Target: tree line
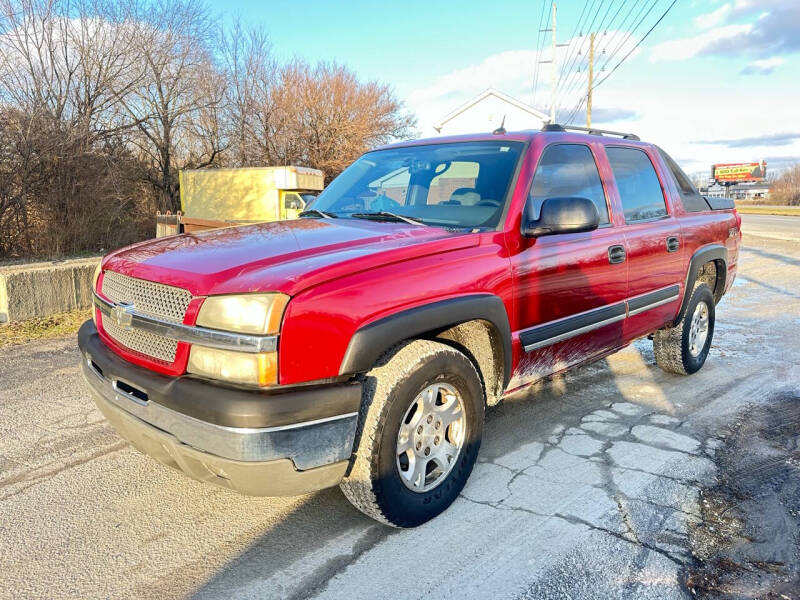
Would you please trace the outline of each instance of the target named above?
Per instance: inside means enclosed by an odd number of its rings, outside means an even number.
[[[415,123],[389,86],[376,81],[362,81],[347,67],[331,62],[310,63],[300,58],[282,62],[275,57],[266,30],[237,23],[225,28],[203,5],[191,0],[0,0],[0,257],[68,255],[120,246],[153,235],[154,212],[179,209],[178,170],[186,168],[293,165],[321,168],[329,181],[361,153],[377,145],[412,134]]]
[[[800,162],[786,169],[780,175],[770,180],[770,196],[767,203],[771,204],[795,206],[800,206]]]

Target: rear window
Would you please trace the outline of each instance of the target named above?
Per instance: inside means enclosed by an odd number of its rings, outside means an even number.
[[[677,187],[682,204],[686,211],[691,212],[697,212],[709,209],[709,205],[692,183],[688,177],[674,160],[661,148],[657,148],[662,158],[665,162]]]
[[[666,206],[663,191],[652,163],[646,153],[636,148],[628,147],[608,146],[606,150],[614,175],[622,204],[625,220],[629,223],[639,221],[657,219],[667,215]]]

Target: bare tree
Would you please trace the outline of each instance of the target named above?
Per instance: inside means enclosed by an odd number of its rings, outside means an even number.
[[[128,177],[132,158],[122,136],[137,124],[122,111],[120,104],[139,82],[142,72],[130,48],[135,35],[119,9],[120,3],[92,0],[69,2],[57,0],[1,0],[0,5],[0,98],[4,106],[1,120],[6,180],[3,186],[4,223],[0,221],[0,247],[16,247],[27,253],[72,253],[107,239],[112,225],[129,220],[132,184]],[[12,215],[23,235],[13,235],[14,224],[6,220]],[[96,210],[105,201],[105,210]]]
[[[283,69],[277,103],[288,116],[290,127],[282,139],[283,147],[282,158],[290,163],[297,162],[318,168],[324,171],[328,179],[334,177],[363,152],[384,143],[410,136],[416,120],[403,111],[403,105],[394,95],[389,86],[372,81],[360,82],[355,74],[343,66],[333,63],[319,63],[315,67],[297,59]]]
[[[264,30],[236,23],[224,33],[203,5],[191,0],[0,0],[0,255],[61,254],[128,243],[151,233],[154,209],[174,210],[179,207],[178,171],[183,168],[295,164],[323,168],[329,181],[358,155],[376,145],[410,134],[414,123],[389,87],[373,81],[363,82],[342,65],[322,63],[313,66],[299,59],[282,65],[272,55],[270,41]]]
[[[219,126],[212,120],[217,119],[224,88],[221,79],[214,69],[209,47],[213,32],[214,23],[203,6],[189,0],[160,0],[154,4],[136,6],[131,15],[139,25],[133,50],[144,68],[142,81],[122,103],[130,118],[137,122],[138,135],[132,141],[152,166],[147,172],[147,180],[157,191],[157,204],[162,211],[179,209],[178,169],[187,167],[200,168],[214,164],[222,150]]]
[[[257,28],[245,28],[237,18],[229,32],[225,33],[220,41],[220,54],[227,77],[227,88],[225,96],[225,120],[227,124],[230,147],[228,162],[236,166],[278,165],[274,142],[280,138],[286,118],[278,113],[275,96],[278,85],[278,65],[271,52],[271,46],[266,32]]]
[[[389,87],[375,82],[361,83],[353,72],[340,65],[321,63],[313,67],[302,60],[295,60],[280,68],[271,56],[268,38],[259,30],[244,30],[238,22],[222,43],[222,53],[229,81],[226,108],[227,120],[230,125],[230,142],[229,163],[238,166],[295,164],[320,168],[329,180],[366,150],[394,139],[406,137],[412,132],[415,119],[404,113],[402,105],[394,96]]]
[[[772,184],[772,188],[770,194],[770,203],[785,205],[800,206],[800,163],[788,168],[775,178]]]

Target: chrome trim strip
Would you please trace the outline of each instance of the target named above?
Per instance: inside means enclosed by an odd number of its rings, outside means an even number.
[[[527,352],[562,341],[593,330],[625,319],[625,313],[618,316],[585,326],[535,343],[524,346],[524,350]]]
[[[575,329],[553,337],[523,346],[524,351],[529,352],[582,334],[625,319],[674,301],[680,298],[680,289],[673,295],[638,308],[634,310],[629,310],[629,302],[637,298],[657,293],[680,284],[672,284],[634,296],[627,298],[623,301],[626,308],[625,314]],[[564,320],[587,315],[619,303],[615,302],[607,305],[537,325],[522,331],[521,333],[540,327],[557,323]]]
[[[350,458],[359,412],[352,412],[314,420],[273,427],[255,428],[240,428],[213,424],[178,412],[152,401],[144,402],[116,389],[116,378],[110,379],[99,373],[93,366],[90,357],[86,356],[82,363],[85,378],[93,392],[117,408],[142,421],[144,425],[148,425],[169,433],[183,443],[203,452],[230,459],[244,461],[264,461],[290,457],[298,469],[306,469]]]
[[[271,352],[277,351],[278,335],[260,336],[221,331],[202,327],[173,323],[132,311],[130,311],[130,327],[138,329],[178,341],[224,350],[231,350],[250,353]],[[100,310],[103,315],[113,319],[113,310],[117,305],[102,298],[94,291],[93,296],[94,305]]]
[[[629,312],[628,315],[630,317],[663,305],[668,303],[673,302],[679,298],[681,294],[677,293],[670,297],[644,306]]]

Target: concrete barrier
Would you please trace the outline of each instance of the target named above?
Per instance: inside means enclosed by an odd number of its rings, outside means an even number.
[[[13,265],[0,267],[0,324],[13,321],[17,321],[85,308],[91,307],[92,276],[100,258],[92,258]]]

